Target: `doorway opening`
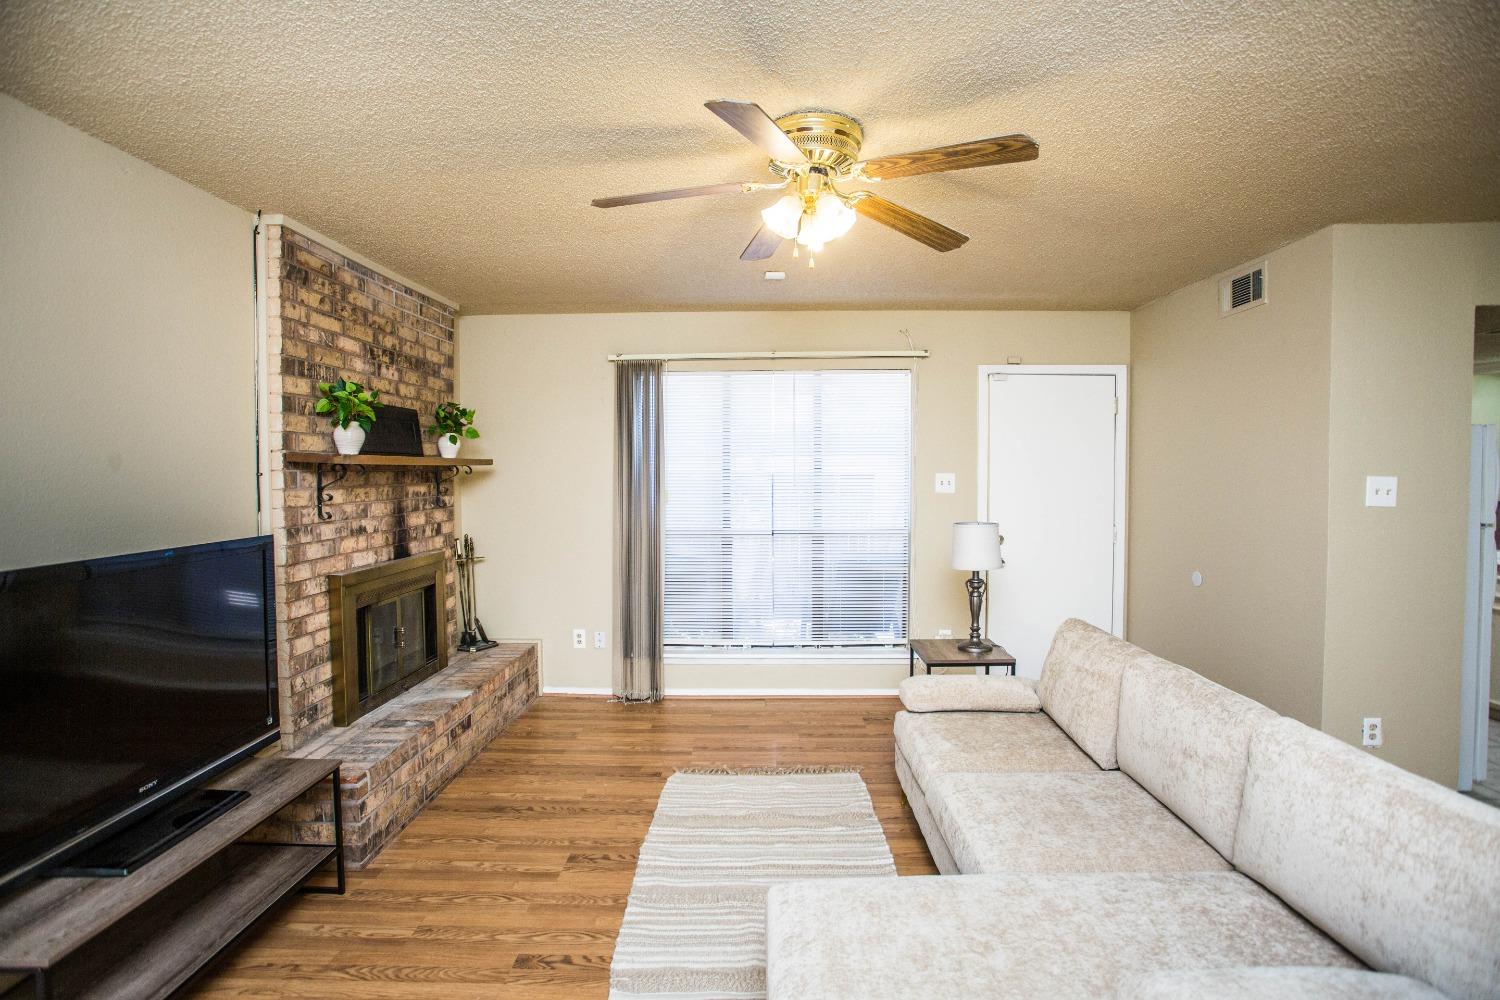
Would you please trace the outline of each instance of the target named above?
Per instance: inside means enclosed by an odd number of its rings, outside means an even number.
[[[1500,807],[1500,723],[1500,673],[1492,668],[1500,658],[1500,600],[1497,596],[1497,578],[1500,574],[1500,306],[1479,306],[1475,315],[1473,386],[1471,403],[1468,541],[1460,746],[1459,789]]]

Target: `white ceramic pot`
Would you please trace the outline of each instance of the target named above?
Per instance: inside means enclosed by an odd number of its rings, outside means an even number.
[[[336,451],[341,455],[355,455],[359,454],[366,437],[366,433],[363,427],[356,423],[352,423],[346,428],[334,426],[333,435]]]
[[[447,434],[440,434],[437,440],[437,444],[439,455],[444,458],[451,459],[456,458],[459,452],[463,439],[453,440],[453,435]]]

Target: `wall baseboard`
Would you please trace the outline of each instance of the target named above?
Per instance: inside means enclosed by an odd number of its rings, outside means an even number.
[[[798,688],[687,688],[677,689],[669,688],[663,693],[669,697],[710,698],[716,697],[755,698],[838,697],[848,697],[897,696],[897,688],[802,689]]]
[[[666,688],[663,697],[706,698],[786,698],[809,697],[894,697],[899,692],[894,688],[815,689],[755,688]],[[544,686],[541,693],[570,696],[607,697],[613,696],[611,690],[606,688],[555,686]]]

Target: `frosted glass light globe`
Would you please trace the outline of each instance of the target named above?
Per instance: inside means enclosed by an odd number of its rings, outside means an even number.
[[[798,240],[804,245],[825,244],[846,234],[854,223],[857,214],[832,193],[825,193],[816,200],[814,214],[803,222],[801,238]]]
[[[785,195],[761,212],[764,226],[783,239],[793,239],[797,237],[799,220],[802,215],[802,201],[794,195]]]

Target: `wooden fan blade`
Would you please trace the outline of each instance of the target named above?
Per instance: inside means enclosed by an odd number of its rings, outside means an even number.
[[[1038,159],[1039,148],[1035,141],[1022,133],[871,159],[858,164],[859,171],[868,179],[885,180],[930,173],[965,169]]]
[[[767,259],[774,255],[783,242],[784,239],[763,225],[757,232],[740,256],[742,261],[757,261]]]
[[[595,199],[590,203],[595,207],[606,208],[701,196],[743,192],[748,189],[748,182],[709,185]]]
[[[755,103],[729,100],[716,100],[705,103],[706,107],[775,160],[797,163],[805,159],[804,154],[776,124],[774,120]]]
[[[947,252],[958,248],[969,240],[968,236],[868,192],[859,192],[852,196],[853,206],[858,213],[895,230],[940,252]]]

